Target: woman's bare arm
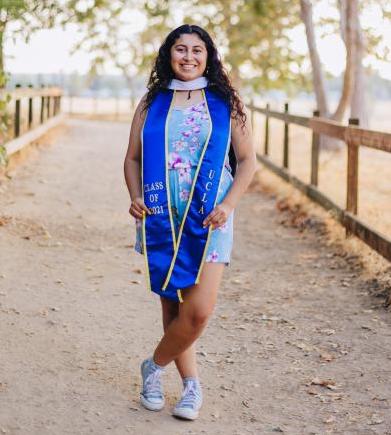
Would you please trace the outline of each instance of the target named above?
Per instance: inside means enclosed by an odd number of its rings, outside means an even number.
[[[248,187],[252,180],[256,169],[256,156],[252,136],[252,131],[251,118],[249,113],[245,108],[245,112],[247,117],[244,130],[237,120],[232,120],[232,143],[237,161],[238,165],[233,182],[223,202],[230,205],[233,209],[236,207],[240,199]]]
[[[129,211],[132,216],[141,219],[144,211],[150,214],[150,212],[144,203],[143,198],[141,182],[141,132],[146,113],[142,108],[145,101],[145,95],[141,100],[137,107],[132,121],[129,138],[129,143],[124,162],[124,173],[125,179],[130,196],[132,204]]]

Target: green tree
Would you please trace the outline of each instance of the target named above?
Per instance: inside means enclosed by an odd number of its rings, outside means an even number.
[[[60,25],[65,26],[68,22],[81,23],[92,21],[96,10],[102,10],[115,3],[122,5],[122,2],[110,2],[106,0],[96,0],[88,2],[84,0],[42,0],[38,1],[30,0],[0,0],[0,73],[6,71],[6,67],[4,57],[4,45],[6,40],[20,38],[27,42],[36,31],[52,27],[56,25]],[[0,82],[0,87],[4,86],[4,82]]]
[[[262,91],[270,89],[283,89],[290,92],[307,86],[306,74],[302,69],[303,57],[292,50],[289,31],[300,23],[298,2],[290,0],[234,0],[230,1],[218,0],[211,2],[204,0],[193,0],[193,9],[185,20],[202,23],[215,37],[219,46],[223,48],[225,63],[229,66],[231,75],[237,86],[250,85],[255,91]]]
[[[127,1],[101,2],[101,7],[94,10],[87,19],[82,16],[85,35],[80,41],[76,49],[83,47],[93,53],[94,57],[92,72],[102,71],[106,62],[114,64],[124,74],[130,85],[136,74],[149,72],[158,48],[169,31],[184,22],[199,24],[211,32],[224,57],[224,62],[227,66],[234,81],[238,86],[249,85],[256,90],[283,88],[289,91],[309,85],[302,67],[304,57],[294,52],[290,47],[289,29],[300,23],[298,2],[289,0],[216,0],[212,2],[208,0],[144,0],[137,2]],[[136,34],[126,31],[129,26],[129,17],[137,13],[146,21],[145,29]]]
[[[43,28],[51,27],[57,23],[59,18],[65,12],[65,6],[61,5],[59,1],[49,0],[34,1],[30,0],[0,0],[0,71],[5,72],[4,49],[4,41],[8,38],[22,37],[26,42],[34,32]]]
[[[81,27],[82,37],[74,48],[74,52],[80,49],[88,50],[92,55],[91,75],[103,72],[106,65],[111,64],[120,70],[131,88],[134,77],[148,69],[150,60],[154,56],[163,36],[169,30],[166,21],[170,19],[173,3],[165,0],[159,2],[122,0],[118,1],[108,1],[102,0],[90,10],[80,14],[76,17]],[[146,30],[135,34],[131,27],[135,19],[139,19],[148,23]],[[77,0],[73,3],[78,4]]]
[[[369,72],[369,67],[365,70],[363,64],[364,59],[370,65],[375,65],[374,60],[391,61],[389,46],[377,29],[373,28],[362,22],[361,17],[366,7],[377,8],[382,12],[384,20],[390,20],[391,8],[387,0],[339,0],[329,4],[335,8],[334,16],[322,16],[316,24],[313,19],[312,10],[316,3],[309,0],[300,0],[301,16],[305,26],[307,41],[312,68],[313,88],[321,115],[341,122],[347,111],[350,117],[359,118],[362,126],[368,126],[368,106],[366,100],[367,92],[366,79]],[[321,37],[330,34],[339,34],[346,48],[346,63],[344,72],[342,89],[338,105],[334,112],[330,112],[329,107],[328,96],[325,89],[323,67],[321,63],[315,36],[316,27],[320,27],[318,31]]]
[[[8,77],[6,73],[6,64],[4,56],[4,46],[7,39],[12,39],[21,38],[28,42],[32,34],[37,31],[57,25],[64,25],[70,22],[82,22],[85,20],[89,20],[95,7],[99,9],[107,5],[110,2],[96,0],[89,4],[82,0],[42,0],[38,1],[28,0],[0,0],[0,140],[3,141],[5,132],[7,131],[9,121],[9,117],[6,111],[7,102],[9,101],[9,96],[4,90]],[[4,163],[4,148],[0,149],[0,162]]]
[[[5,135],[8,129],[10,118],[6,111],[8,101],[10,97],[4,90],[8,79],[4,56],[4,46],[7,38],[12,38],[21,37],[27,42],[32,34],[36,31],[46,27],[52,27],[58,20],[65,11],[64,6],[57,1],[49,0],[34,1],[28,0],[0,0],[0,143],[4,141]],[[4,147],[0,145],[0,165],[6,164],[6,155]]]

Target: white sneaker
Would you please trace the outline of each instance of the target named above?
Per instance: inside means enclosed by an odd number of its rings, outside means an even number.
[[[175,406],[173,410],[172,415],[176,417],[188,420],[194,420],[198,417],[200,409],[202,405],[202,392],[200,383],[198,379],[193,377],[188,377],[183,379],[184,390],[183,390],[181,398]]]
[[[155,363],[153,362],[152,358],[148,358],[142,362],[141,367],[142,382],[143,382],[142,392],[140,394],[140,399],[141,403],[146,409],[154,411],[159,411],[164,407],[165,401],[164,397],[161,383],[160,376],[163,371],[161,368],[157,368]]]

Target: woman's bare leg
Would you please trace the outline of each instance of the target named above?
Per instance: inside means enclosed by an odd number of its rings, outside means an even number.
[[[173,319],[168,326],[163,337],[155,350],[153,358],[157,365],[165,366],[175,359],[193,344],[201,334],[206,325],[209,318],[213,311],[217,299],[217,295],[224,269],[224,263],[205,263],[200,278],[199,284],[193,286],[182,292],[183,303],[178,304],[179,310],[178,316]]]
[[[183,352],[175,359],[175,363],[179,373],[182,378],[189,377],[198,377],[198,373],[197,366],[195,348],[195,342],[190,347]],[[161,297],[162,310],[163,322],[163,328],[165,332],[168,326],[171,322],[171,321],[177,317],[179,312],[178,305],[179,303],[163,297]]]

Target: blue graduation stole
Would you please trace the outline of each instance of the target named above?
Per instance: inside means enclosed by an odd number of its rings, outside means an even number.
[[[175,232],[171,208],[169,191],[167,123],[174,99],[175,91],[163,90],[157,94],[147,112],[142,132],[142,186],[145,205],[152,211],[151,215],[145,214],[142,221],[143,243],[147,274],[147,281],[151,290],[159,295],[182,302],[181,290],[198,283],[205,258],[211,233],[211,225],[203,229],[202,222],[215,207],[218,190],[221,180],[226,155],[230,143],[231,125],[229,104],[214,92],[207,88],[202,91],[211,122],[209,133],[203,148],[195,174],[186,208],[177,238]]]

